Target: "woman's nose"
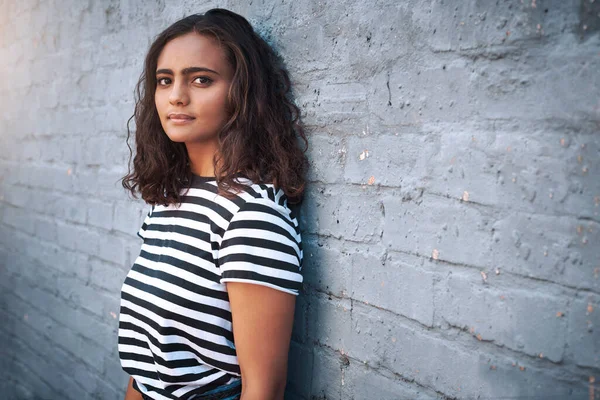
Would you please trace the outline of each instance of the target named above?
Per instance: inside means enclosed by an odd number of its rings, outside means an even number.
[[[180,104],[185,104],[189,101],[189,97],[187,92],[187,88],[184,83],[176,83],[172,85],[172,89],[169,95],[169,100],[172,105]]]

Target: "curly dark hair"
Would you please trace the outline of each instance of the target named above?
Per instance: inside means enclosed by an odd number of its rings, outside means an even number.
[[[255,31],[245,18],[229,10],[216,8],[203,13],[191,15],[174,23],[158,35],[150,47],[144,63],[144,68],[135,89],[135,111],[127,123],[127,145],[130,151],[127,174],[121,180],[122,185],[137,199],[136,192],[140,193],[146,203],[167,205],[181,202],[181,189],[190,187],[193,175],[189,165],[189,158],[185,144],[171,141],[163,129],[155,106],[154,97],[157,83],[155,77],[158,57],[166,44],[171,40],[187,33],[194,32],[216,38],[224,50],[228,61],[235,71],[227,99],[229,119],[218,134],[219,151],[212,158],[219,194],[229,198],[234,196],[229,189],[243,190],[243,185],[234,179],[238,172],[255,183],[272,183],[283,190],[290,204],[301,204],[306,184],[305,175],[309,165],[305,153],[308,147],[308,142],[299,119],[300,111],[291,98],[291,85],[289,76],[280,57]],[[133,152],[129,144],[130,134],[129,124],[134,117],[136,154],[131,164]],[[298,137],[304,141],[304,149],[299,148]]]

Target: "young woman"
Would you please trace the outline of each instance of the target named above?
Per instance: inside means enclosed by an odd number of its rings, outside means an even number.
[[[223,9],[212,9],[201,15],[191,15],[173,24],[158,36],[150,47],[135,95],[136,151],[132,168],[122,180],[123,186],[151,206],[138,233],[143,240],[141,251],[124,282],[121,292],[118,346],[122,368],[131,376],[125,399],[227,399],[256,400],[283,399],[296,296],[301,288],[303,255],[300,230],[294,209],[302,202],[308,165],[305,155],[307,140],[299,123],[299,111],[289,97],[290,80],[274,52],[243,17]],[[302,138],[306,147],[301,151],[297,139]]]

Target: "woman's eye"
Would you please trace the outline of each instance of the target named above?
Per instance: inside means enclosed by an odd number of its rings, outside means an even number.
[[[158,78],[157,80],[157,84],[161,86],[165,84],[161,83],[166,80],[166,81],[170,81],[170,79],[168,78]],[[167,84],[169,83],[164,83]]]
[[[197,77],[193,80],[201,84],[209,84],[212,80],[210,78],[206,77]]]

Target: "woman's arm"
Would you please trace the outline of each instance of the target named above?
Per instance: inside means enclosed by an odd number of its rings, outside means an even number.
[[[130,377],[129,381],[124,400],[143,400],[142,394],[134,389],[133,386],[133,379],[130,375]]]
[[[242,376],[242,391],[241,400],[283,400],[286,385],[288,356],[294,317],[296,296],[282,291],[265,286],[251,283],[226,282],[232,315],[233,329],[238,360]]]

